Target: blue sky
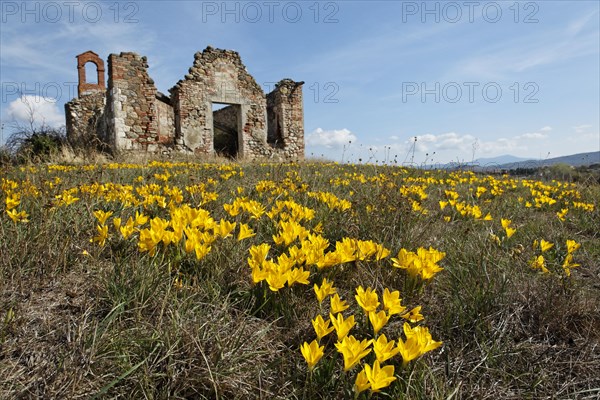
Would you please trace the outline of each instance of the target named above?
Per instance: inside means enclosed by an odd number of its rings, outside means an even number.
[[[193,54],[209,46],[237,50],[250,73],[265,90],[284,77],[305,81],[304,90],[306,156],[322,156],[339,161],[390,161],[422,163],[464,161],[507,154],[536,159],[600,150],[600,6],[598,1],[496,1],[452,2],[440,1],[120,1],[39,2],[3,1],[0,40],[1,117],[3,141],[10,133],[12,122],[26,117],[19,95],[23,93],[48,125],[64,125],[64,104],[75,95],[77,78],[75,55],[91,49],[106,59],[111,52],[132,51],[148,56],[149,71],[159,90],[165,93],[186,73],[193,61]]]

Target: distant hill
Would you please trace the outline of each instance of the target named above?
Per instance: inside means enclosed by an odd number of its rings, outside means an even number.
[[[575,167],[582,166],[588,166],[594,164],[600,164],[600,151],[594,152],[582,153],[566,156],[551,158],[543,160],[523,160],[500,164],[499,163],[498,168],[507,169],[512,169],[522,167],[526,168],[531,167],[538,167],[549,166],[562,163]],[[485,164],[480,164],[480,166],[485,166]]]
[[[600,151],[583,153],[540,160],[521,158],[510,155],[506,155],[490,158],[481,158],[471,162],[461,163],[433,164],[421,167],[427,169],[461,169],[466,168],[475,170],[498,169],[504,169],[506,170],[520,168],[536,168],[553,165],[561,163],[573,166],[573,167],[588,166],[594,164],[600,164]]]
[[[510,155],[504,155],[491,158],[480,158],[475,160],[474,163],[479,165],[496,164],[506,164],[516,162],[520,162],[525,161],[528,159],[514,156]]]

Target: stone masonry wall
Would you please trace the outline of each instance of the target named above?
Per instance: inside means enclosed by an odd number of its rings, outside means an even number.
[[[104,128],[103,119],[103,112],[105,101],[105,96],[104,92],[96,92],[75,99],[65,104],[67,138],[70,144],[75,147],[84,147],[97,144],[98,138],[102,136]]]
[[[105,91],[106,93],[104,74],[105,72],[103,60],[95,53],[90,50],[76,56],[78,73],[78,97],[65,104],[66,125],[67,131],[67,138],[70,144],[74,147],[95,147],[100,144],[98,140],[104,133],[104,125],[103,112],[105,101]],[[85,65],[90,62],[96,66],[96,77],[97,83],[88,83],[87,79],[86,72]]]
[[[153,152],[158,150],[159,142],[156,99],[157,91],[152,80],[147,73],[148,64],[146,58],[130,52],[123,52],[118,55],[112,53],[108,59],[109,79],[105,114],[113,149],[117,151],[137,150]]]
[[[175,112],[176,142],[197,153],[214,154],[213,141],[212,102],[241,105],[242,133],[237,153],[239,157],[252,158],[269,155],[269,151],[266,141],[266,99],[263,91],[246,69],[236,51],[208,48],[195,54],[193,66],[189,69],[189,73],[170,90]]]
[[[161,145],[174,145],[175,135],[174,110],[170,103],[170,99],[163,94],[159,92],[157,96],[156,107],[157,114],[158,140]]]
[[[273,91],[267,95],[268,133],[268,141],[275,149],[275,154],[285,159],[304,159],[304,134],[303,103],[302,86],[304,82],[296,82],[290,79],[284,79],[277,83]]]
[[[213,112],[213,116],[214,124],[217,125],[217,124],[223,127],[228,130],[237,131],[238,127],[238,107],[234,106],[228,106]]]
[[[194,55],[194,62],[187,75],[170,90],[170,98],[158,92],[147,70],[147,59],[131,52],[110,55],[108,59],[108,88],[104,89],[104,63],[95,52],[89,51],[78,55],[79,90],[77,98],[65,104],[67,135],[71,143],[87,145],[100,140],[114,152],[137,151],[150,153],[180,151],[202,154],[215,154],[215,140],[218,153],[237,158],[268,158],[280,160],[302,159],[304,155],[302,82],[285,79],[278,83],[274,91],[267,96],[246,69],[237,52],[209,47]],[[85,66],[89,61],[97,65],[98,84],[86,83]],[[222,103],[231,105],[213,113],[213,103]]]

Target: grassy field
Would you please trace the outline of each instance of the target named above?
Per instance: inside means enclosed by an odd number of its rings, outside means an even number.
[[[285,164],[231,164],[152,162],[144,164],[42,165],[3,168],[0,175],[0,398],[49,398],[330,399],[376,398],[412,399],[600,399],[600,187],[597,182],[572,183],[459,172],[427,171],[388,166],[315,163]]]

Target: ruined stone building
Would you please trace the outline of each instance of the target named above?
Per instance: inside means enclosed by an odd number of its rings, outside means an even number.
[[[271,158],[279,160],[295,160],[304,158],[304,133],[302,83],[287,78],[278,82],[272,92],[266,95],[252,76],[248,73],[237,52],[209,47],[195,54],[194,62],[187,75],[169,90],[170,96],[158,92],[147,70],[147,59],[129,51],[108,56],[108,86],[105,85],[105,68],[103,60],[94,52],[88,51],[77,56],[78,80],[78,97],[65,104],[67,135],[70,142],[77,145],[101,144],[116,153],[131,152],[165,153],[180,152],[199,154],[215,154],[239,158]],[[98,78],[93,83],[86,75],[86,63],[92,63],[96,68]]]

